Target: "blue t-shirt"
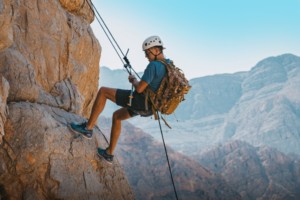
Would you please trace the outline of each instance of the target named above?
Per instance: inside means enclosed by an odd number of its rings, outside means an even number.
[[[147,66],[141,79],[141,80],[145,81],[149,85],[153,92],[156,92],[159,87],[162,80],[166,73],[166,68],[164,64],[159,61],[151,61]],[[166,62],[168,63],[171,61],[168,59],[166,59]]]

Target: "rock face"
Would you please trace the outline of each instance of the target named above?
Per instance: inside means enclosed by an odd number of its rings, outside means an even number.
[[[4,129],[4,124],[5,124],[8,113],[8,108],[6,104],[9,89],[9,85],[8,83],[4,77],[0,76],[0,144],[2,144],[2,138],[5,134]]]
[[[122,169],[116,160],[112,166],[107,166],[104,161],[100,161],[96,153],[96,148],[99,146],[106,147],[107,144],[105,139],[96,128],[93,140],[79,138],[75,139],[73,133],[67,127],[67,123],[73,121],[81,122],[83,119],[77,115],[72,114],[61,109],[34,103],[22,102],[17,103],[9,103],[9,109],[10,113],[5,126],[5,141],[0,151],[0,189],[0,197],[6,195],[12,199],[112,199],[133,199],[133,195]]]
[[[12,45],[13,41],[12,19],[12,10],[10,6],[10,0],[2,0],[0,3],[0,26],[1,30],[0,35],[0,51]]]
[[[77,3],[79,1],[19,1],[15,3],[8,1],[3,2],[2,9],[5,16],[1,31],[4,43],[0,56],[0,61],[1,65],[0,72],[10,83],[10,89],[8,101],[29,101],[61,108],[73,112],[80,114],[87,115],[92,105],[93,99],[97,91],[97,87],[99,72],[99,66],[100,46],[93,33],[89,24],[92,20],[91,13],[86,4],[81,10],[81,4]],[[64,9],[64,7],[74,5],[80,6],[72,13]],[[10,29],[5,27],[12,27],[12,35]],[[73,6],[70,10],[74,10]],[[12,38],[13,42],[9,42]],[[80,15],[82,13],[88,13]]]
[[[99,63],[101,48],[92,31],[90,24],[93,20],[93,13],[85,0],[31,0],[1,0],[0,5],[0,132],[0,199],[127,199],[134,199],[133,195],[123,171],[116,160],[113,166],[108,166],[97,158],[96,149],[98,145],[106,147],[107,143],[96,129],[93,140],[74,139],[74,136],[67,127],[67,123],[73,121],[81,122],[86,120],[78,115],[87,116],[90,112],[93,101],[97,92],[99,75]]]

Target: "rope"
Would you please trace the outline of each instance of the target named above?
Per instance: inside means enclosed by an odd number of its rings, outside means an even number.
[[[115,43],[116,43],[116,42],[111,33],[107,27],[103,20],[99,14],[97,10],[92,2],[93,1],[86,0],[91,10],[96,18],[98,22],[108,39],[112,46],[116,52],[122,63],[125,64],[123,60],[120,55],[120,54],[115,46],[115,45],[110,37],[112,37]],[[98,14],[99,15],[101,20],[102,20],[102,23],[100,21],[97,15],[96,14],[95,15],[94,8]],[[123,53],[119,46],[117,45],[119,49],[123,56]],[[108,30],[109,34],[108,35],[106,28],[105,30],[104,25]],[[104,26],[102,25],[103,22]]]
[[[174,191],[176,198],[178,200],[178,197],[174,181],[172,172],[170,164],[168,155],[167,150],[165,143],[165,142],[162,129],[161,125],[160,118],[158,111],[156,111],[158,116],[158,120],[161,134],[164,147],[167,161],[168,165],[171,178]]]
[[[91,0],[86,0],[91,10],[96,18],[98,22],[105,34],[120,59],[128,73],[131,74],[131,71],[128,70],[128,66],[130,70],[134,71],[134,72],[140,80],[140,77],[137,72],[133,69],[127,57],[128,50],[126,54],[125,55],[115,39],[110,30],[101,16],[98,11],[94,4],[93,4]],[[121,54],[123,57],[123,59],[122,59]],[[96,14],[95,12],[96,10]],[[123,60],[124,59],[124,62]]]
[[[94,4],[90,0],[86,0],[90,8],[94,14],[99,24],[113,47],[124,66],[129,74],[131,74],[131,70],[133,70],[136,75],[140,78],[136,71],[132,68],[128,59],[127,56],[128,50],[126,54],[126,56],[123,52],[113,36],[103,19],[99,13],[97,9]],[[178,200],[178,197],[174,181],[172,172],[166,147],[162,129],[159,114],[157,110],[158,120],[161,134],[165,152],[168,166],[172,183],[176,199]],[[125,64],[121,57],[120,53],[122,54],[123,58],[125,60]],[[94,9],[95,10],[97,15],[95,15]],[[126,68],[129,67],[130,69],[130,71]],[[102,21],[103,25],[101,24],[100,20]],[[107,140],[105,136],[104,135],[105,140]]]

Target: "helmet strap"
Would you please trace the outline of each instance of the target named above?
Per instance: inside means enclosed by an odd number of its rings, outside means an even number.
[[[160,53],[156,54],[156,56],[152,51],[148,51],[155,57],[154,60],[157,60],[157,56],[163,53],[162,52],[161,50]]]

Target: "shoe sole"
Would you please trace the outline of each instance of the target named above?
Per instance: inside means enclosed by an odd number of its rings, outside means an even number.
[[[114,162],[107,161],[102,155],[97,152],[98,158],[99,156],[101,160],[103,160],[110,165],[114,164],[112,163]]]
[[[83,136],[85,138],[90,140],[91,138],[92,140],[92,137],[88,137],[85,135],[79,132],[78,132],[72,128],[70,124],[67,125],[67,126],[73,133],[78,134],[81,136]]]

